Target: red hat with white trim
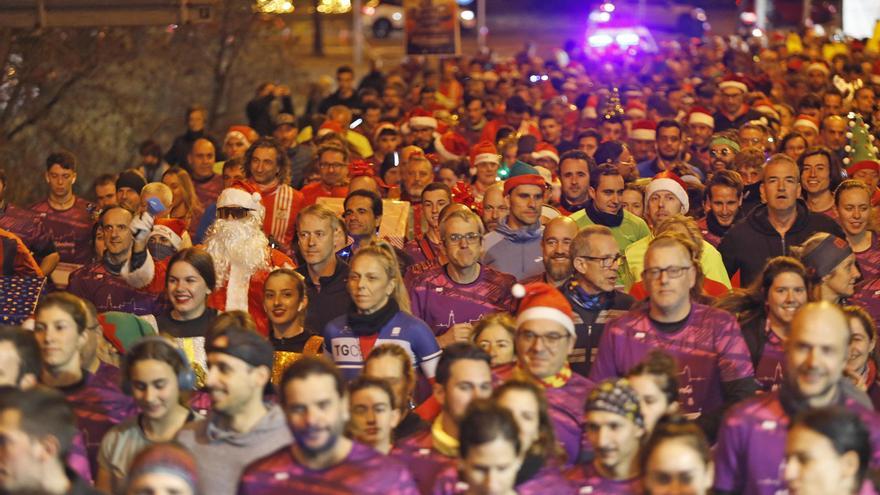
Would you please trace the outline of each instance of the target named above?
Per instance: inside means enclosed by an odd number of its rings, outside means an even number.
[[[526,285],[516,284],[512,287],[512,294],[520,300],[517,313],[516,322],[517,327],[528,321],[539,319],[553,321],[560,324],[573,336],[575,335],[575,327],[573,321],[573,312],[570,304],[559,290],[548,284],[541,282]]]
[[[479,163],[489,162],[497,164],[500,164],[501,158],[494,144],[489,141],[481,141],[472,147],[470,153],[470,159],[471,165],[475,166]]]
[[[328,119],[321,124],[316,133],[316,137],[321,137],[332,132],[339,134],[345,134],[341,124],[334,120]]]
[[[646,109],[645,105],[638,101],[632,101],[626,104],[625,111],[625,115],[633,119],[643,119],[647,116]]]
[[[803,127],[808,127],[812,129],[816,132],[820,131],[819,130],[819,123],[817,119],[809,115],[802,114],[798,115],[794,123],[793,122],[792,128]]]
[[[415,109],[410,116],[408,123],[410,128],[415,127],[436,129],[438,126],[438,120],[429,112],[422,109]]]
[[[559,162],[559,153],[557,149],[552,145],[548,143],[544,142],[540,142],[536,144],[536,145],[534,150],[531,155],[533,159],[538,159],[547,158],[551,159],[558,164]]]
[[[632,130],[630,133],[630,138],[634,140],[645,141],[656,141],[656,123],[650,120],[638,120],[632,124]]]
[[[719,84],[719,89],[723,89],[732,88],[737,89],[744,93],[749,92],[749,85],[746,79],[738,75],[733,74],[725,77],[722,80]]]
[[[224,189],[220,194],[217,200],[216,205],[217,209],[226,207],[231,208],[243,208],[255,212],[262,221],[265,211],[261,201],[261,195],[251,183],[245,181],[237,180],[231,186]]]
[[[830,75],[830,70],[829,66],[825,63],[821,61],[817,61],[809,64],[806,69],[807,73],[814,71],[822,72],[826,76]]]
[[[711,111],[705,107],[695,106],[691,108],[688,119],[688,124],[702,124],[714,129],[714,118]]]
[[[151,232],[150,237],[159,236],[167,239],[175,249],[180,249],[181,247],[183,233],[186,231],[186,224],[182,219],[166,218],[157,218]]]

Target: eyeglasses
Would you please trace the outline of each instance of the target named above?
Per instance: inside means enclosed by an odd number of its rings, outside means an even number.
[[[719,151],[720,150],[710,150],[709,153],[711,157],[716,158],[720,156],[725,156],[725,157],[733,153],[732,152],[731,150],[727,148],[723,148]]]
[[[625,256],[618,253],[613,256],[604,257],[584,256],[577,256],[577,258],[585,259],[591,261],[600,263],[601,267],[606,268],[610,268],[626,259]]]
[[[570,334],[561,334],[553,332],[545,335],[539,335],[530,331],[522,331],[516,333],[517,339],[527,346],[533,345],[536,341],[540,340],[543,345],[549,347],[554,347],[559,345],[564,340],[570,339]]]
[[[470,232],[466,234],[449,234],[447,237],[447,241],[451,243],[459,243],[463,240],[466,240],[468,244],[473,244],[477,242],[482,238],[480,234],[475,232]]]
[[[685,273],[694,266],[690,265],[688,266],[672,266],[665,268],[648,268],[643,271],[643,278],[658,279],[665,273],[667,274],[668,278],[673,279],[678,278],[685,274]]]
[[[238,207],[222,207],[217,209],[217,217],[221,219],[228,219],[237,220],[245,218],[250,211],[249,209]]]
[[[343,169],[349,166],[345,163],[339,162],[332,163],[322,162],[320,163],[319,164],[319,168],[326,169]]]

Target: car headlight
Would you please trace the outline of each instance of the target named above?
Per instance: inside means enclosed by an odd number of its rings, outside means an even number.
[[[394,12],[391,16],[394,21],[400,21],[403,17],[402,13],[398,12]]]

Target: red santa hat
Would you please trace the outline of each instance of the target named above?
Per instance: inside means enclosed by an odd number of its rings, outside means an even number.
[[[573,312],[570,304],[559,290],[548,284],[541,282],[526,285],[516,284],[512,287],[512,294],[520,300],[516,320],[517,327],[528,321],[539,319],[553,321],[559,323],[573,336],[575,335],[575,327],[573,321]]]
[[[320,137],[325,135],[331,132],[339,134],[344,134],[344,131],[341,125],[336,120],[326,119],[321,125],[316,133],[316,137]]]
[[[863,170],[872,170],[880,172],[880,162],[873,160],[863,160],[856,163],[846,169],[847,175],[852,176],[857,172]]]
[[[251,183],[245,181],[237,180],[231,186],[224,189],[220,194],[217,200],[216,205],[217,209],[226,207],[237,208],[243,208],[256,213],[258,217],[262,220],[264,213],[264,208],[261,202],[261,195]]]
[[[255,142],[259,137],[259,134],[255,130],[249,126],[245,125],[233,125],[228,128],[226,139],[227,141],[231,135],[237,132],[247,141],[251,143]]]
[[[432,114],[425,110],[418,108],[412,112],[408,122],[410,129],[414,127],[430,128],[435,129],[438,127],[438,121]]]
[[[488,162],[500,164],[501,158],[494,144],[489,141],[481,141],[472,147],[470,153],[470,161],[471,165],[475,166],[479,163]]]
[[[629,137],[634,140],[645,141],[656,141],[656,123],[650,120],[639,120],[633,123],[632,130]]]
[[[447,131],[440,136],[435,138],[435,146],[440,157],[445,160],[457,160],[468,155],[469,144],[463,136],[451,131]]]
[[[559,153],[557,149],[552,145],[548,143],[544,142],[540,142],[536,144],[536,145],[534,150],[531,155],[533,159],[549,158],[558,164],[559,162]]]
[[[171,244],[175,249],[179,250],[181,247],[183,233],[186,231],[186,227],[185,223],[182,219],[164,218],[159,218],[155,220],[155,222],[150,236],[160,236],[168,239]]]
[[[688,124],[702,124],[714,129],[714,118],[711,111],[705,107],[695,106],[691,108],[688,119]]]
[[[776,119],[776,120],[780,120],[780,116],[778,112],[774,107],[771,101],[766,99],[760,99],[762,100],[755,101],[752,106],[754,109],[763,115],[772,117]]]
[[[630,101],[625,107],[625,115],[633,119],[643,119],[647,116],[646,109],[645,105],[638,101]]]
[[[645,191],[645,201],[647,202],[654,193],[661,191],[666,191],[672,193],[683,205],[682,213],[686,213],[690,208],[688,196],[686,190],[686,184],[682,179],[672,172],[664,171],[649,182]]]
[[[387,130],[391,130],[399,133],[399,129],[393,124],[389,122],[383,122],[378,125],[374,131],[373,136],[374,141],[378,141],[378,139],[382,131]]]
[[[795,121],[792,126],[793,128],[802,127],[808,127],[812,129],[816,132],[820,131],[819,130],[819,123],[817,119],[809,115],[802,114],[798,115]]]
[[[732,88],[737,89],[744,93],[749,92],[749,85],[746,79],[738,75],[733,74],[725,77],[722,80],[718,85],[719,89],[723,89]]]

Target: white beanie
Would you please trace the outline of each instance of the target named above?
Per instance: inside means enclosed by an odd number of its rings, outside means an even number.
[[[663,177],[665,178],[656,178],[650,181],[646,188],[645,197],[646,203],[655,192],[662,191],[667,191],[671,193],[682,203],[683,207],[682,213],[687,213],[690,207],[687,193],[680,183],[673,179]]]

